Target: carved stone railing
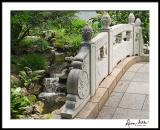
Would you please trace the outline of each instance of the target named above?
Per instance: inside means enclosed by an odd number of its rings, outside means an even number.
[[[67,81],[67,94],[66,101],[64,105],[61,110],[61,118],[74,118],[81,110],[89,100],[95,93],[99,85],[107,75],[111,73],[113,69],[118,63],[120,61],[129,56],[136,55],[141,55],[142,53],[143,40],[142,33],[141,22],[139,18],[135,19],[134,15],[131,13],[129,16],[129,24],[120,24],[110,27],[111,22],[111,18],[107,12],[102,18],[102,32],[97,35],[96,37],[92,38],[92,28],[87,25],[83,28],[82,36],[84,40],[78,53],[75,57],[72,58],[71,69],[68,76]]]

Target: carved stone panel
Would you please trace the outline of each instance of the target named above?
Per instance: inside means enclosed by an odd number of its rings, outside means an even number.
[[[87,73],[85,71],[81,71],[79,75],[78,84],[78,94],[80,98],[85,98],[89,93],[89,82]]]

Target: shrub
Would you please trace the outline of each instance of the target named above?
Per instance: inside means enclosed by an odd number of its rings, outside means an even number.
[[[72,19],[71,27],[68,33],[76,34],[74,33],[78,34],[81,34],[82,30],[86,23],[84,20],[78,19],[74,19],[73,21]]]
[[[38,54],[29,54],[22,56],[19,60],[19,70],[23,70],[24,67],[28,67],[32,69],[33,70],[37,70],[46,69],[48,65],[47,59],[42,55]]]
[[[29,87],[34,84],[37,83],[42,76],[40,74],[33,72],[35,71],[30,70],[28,71],[20,71],[19,73],[19,77],[21,81],[23,86],[28,87]]]
[[[20,44],[20,47],[25,49],[26,48],[31,48],[36,47],[38,51],[43,51],[48,48],[49,43],[45,40],[39,37],[35,36],[27,36],[20,42],[19,46]]]
[[[30,103],[30,102],[28,98],[22,94],[21,89],[20,87],[16,87],[11,85],[11,118],[19,118],[19,116],[24,114],[25,112],[25,107],[31,104]]]

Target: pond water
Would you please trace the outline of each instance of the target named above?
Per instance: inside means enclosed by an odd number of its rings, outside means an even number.
[[[96,11],[81,11],[75,15],[77,16],[81,19],[87,21],[91,18],[94,17],[98,16],[97,15]]]

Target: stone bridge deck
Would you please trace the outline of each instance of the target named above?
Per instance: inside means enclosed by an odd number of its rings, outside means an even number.
[[[122,77],[117,84],[110,96],[105,104],[102,108],[97,117],[97,119],[143,119],[149,118],[149,63],[147,62],[141,62],[133,65],[132,65]]]

